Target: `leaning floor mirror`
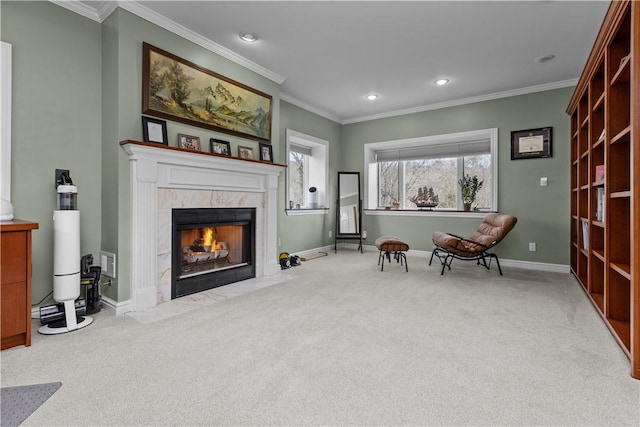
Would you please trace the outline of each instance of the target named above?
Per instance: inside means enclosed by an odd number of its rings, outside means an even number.
[[[360,194],[360,172],[338,172],[338,198],[336,206],[336,225],[334,251],[337,252],[337,246],[338,240],[358,240],[359,244],[358,249],[363,253],[362,242],[362,204]]]

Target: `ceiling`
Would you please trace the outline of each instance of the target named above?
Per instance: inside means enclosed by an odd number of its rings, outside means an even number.
[[[117,5],[204,45],[208,46],[280,83],[283,99],[341,123],[348,123],[512,95],[575,85],[585,64],[608,6],[608,1],[240,1],[131,1],[121,2],[85,1],[80,3],[85,10],[92,10],[98,20],[103,20]],[[240,32],[252,32],[260,39],[250,45],[239,38]],[[447,77],[450,81],[446,86],[435,86],[434,80]],[[540,63],[534,59],[555,54],[554,60]],[[364,99],[369,92],[380,95],[374,102]]]

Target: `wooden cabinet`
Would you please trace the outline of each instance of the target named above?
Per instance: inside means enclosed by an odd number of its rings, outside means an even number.
[[[31,230],[39,228],[37,223],[18,220],[0,222],[0,268],[1,350],[20,345],[30,346],[31,342]]]
[[[640,2],[614,1],[609,8],[595,43],[567,110],[571,118],[571,269],[618,342],[630,359],[632,377],[640,378]]]

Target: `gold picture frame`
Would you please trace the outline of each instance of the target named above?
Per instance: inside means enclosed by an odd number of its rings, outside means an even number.
[[[271,143],[272,109],[272,96],[230,79],[151,45],[143,42],[142,113],[176,121],[199,127],[227,133],[267,143]]]
[[[238,157],[244,159],[249,159],[254,160],[253,149],[252,147],[242,146],[238,146]]]
[[[180,148],[192,150],[197,151],[201,150],[200,138],[198,137],[179,133],[177,135],[178,147]]]

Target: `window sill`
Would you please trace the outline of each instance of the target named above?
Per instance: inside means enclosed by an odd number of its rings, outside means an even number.
[[[407,209],[403,210],[385,209],[364,209],[364,215],[381,216],[395,216],[428,217],[440,217],[463,218],[483,218],[488,213],[493,212],[488,210],[468,211],[444,210],[429,210]]]
[[[321,208],[313,209],[302,208],[298,209],[286,209],[285,211],[287,215],[287,216],[310,215],[324,215],[328,214],[329,210],[329,208]]]

